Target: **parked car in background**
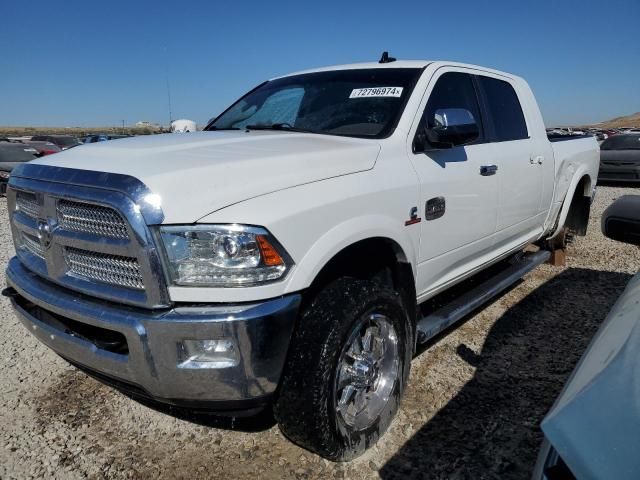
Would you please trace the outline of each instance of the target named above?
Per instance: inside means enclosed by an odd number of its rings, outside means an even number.
[[[634,133],[630,134],[622,134],[616,135],[605,140],[600,146],[600,165],[598,177],[598,181],[621,181],[636,182],[640,181],[640,134]]]
[[[640,478],[640,456],[637,451],[640,438],[640,336],[640,274],[636,274],[612,309],[579,362],[559,397],[543,421],[541,426],[545,437],[533,475],[533,480],[635,480]],[[627,195],[618,199],[603,213],[602,230],[608,238],[640,246],[640,196]]]
[[[90,143],[95,143],[105,141],[118,139],[130,137],[130,135],[126,135],[104,134],[97,134],[95,135],[89,135],[83,138],[83,143],[87,144]]]
[[[8,180],[10,176],[10,173],[16,165],[38,158],[38,150],[26,144],[1,141],[0,144],[0,194],[5,194]]]
[[[48,155],[62,151],[60,147],[50,142],[44,141],[24,141],[20,143],[22,143],[38,150],[39,156],[44,156]]]
[[[82,143],[75,137],[67,135],[38,135],[31,138],[32,141],[43,141],[52,143],[64,150],[80,145]]]

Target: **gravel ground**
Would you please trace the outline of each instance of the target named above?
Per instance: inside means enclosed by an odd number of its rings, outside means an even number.
[[[520,284],[454,329],[437,338],[414,361],[408,388],[400,411],[391,428],[375,448],[357,460],[344,464],[332,464],[289,443],[267,418],[236,425],[221,424],[212,418],[164,414],[134,401],[80,373],[35,340],[15,318],[6,299],[0,300],[0,392],[0,478],[119,478],[315,478],[529,478],[541,439],[539,424],[602,320],[640,265],[639,249],[604,239],[598,223],[602,212],[619,195],[635,192],[632,188],[600,187],[592,215],[589,234],[569,249],[567,268],[544,265],[527,276]],[[13,253],[7,221],[5,200],[0,198],[0,265],[4,265]]]

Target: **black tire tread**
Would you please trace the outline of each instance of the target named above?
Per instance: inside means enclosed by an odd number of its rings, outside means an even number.
[[[372,281],[343,277],[330,284],[320,291],[301,315],[298,327],[293,337],[278,396],[274,406],[274,415],[284,435],[297,444],[326,458],[337,461],[350,459],[363,452],[346,447],[337,434],[334,415],[322,413],[330,411],[334,367],[340,350],[334,346],[340,345],[350,326],[344,324],[344,317],[356,312],[364,312],[376,302],[382,302],[397,309],[405,315],[400,297],[397,293]],[[405,356],[401,389],[406,381],[409,366]]]

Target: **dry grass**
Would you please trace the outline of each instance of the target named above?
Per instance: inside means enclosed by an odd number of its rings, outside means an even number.
[[[78,137],[94,134],[117,134],[140,135],[145,135],[159,133],[163,133],[160,129],[128,127],[123,128],[121,127],[42,127],[0,126],[0,137],[11,137],[40,135],[63,134]]]

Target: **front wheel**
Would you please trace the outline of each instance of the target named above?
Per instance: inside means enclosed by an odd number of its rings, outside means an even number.
[[[341,278],[324,288],[302,313],[297,331],[293,339],[278,398],[274,406],[274,413],[284,435],[301,446],[331,460],[349,460],[361,454],[376,442],[389,426],[397,411],[409,372],[412,353],[412,331],[411,324],[398,294],[374,282],[347,278]]]

